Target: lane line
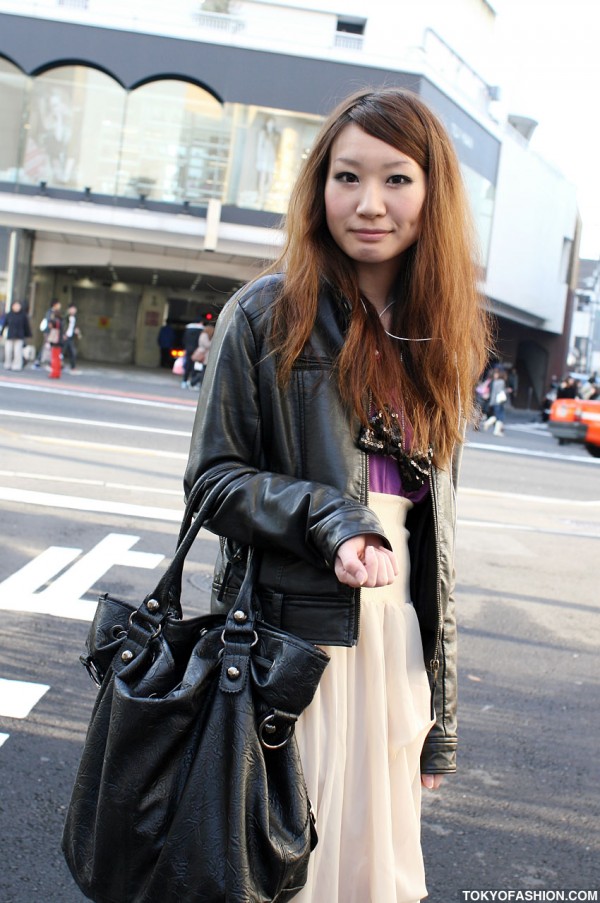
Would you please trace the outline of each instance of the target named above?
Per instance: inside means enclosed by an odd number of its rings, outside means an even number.
[[[145,506],[95,499],[18,489],[7,487],[0,487],[0,501],[4,501],[45,507],[124,516],[168,522],[181,522],[183,515],[183,503],[180,509],[163,508],[156,506]],[[202,528],[199,535],[205,540],[218,542],[219,538],[214,534]]]
[[[148,486],[110,482],[98,480],[59,476],[48,474],[43,474],[27,472],[0,470],[0,477],[5,477],[80,485],[93,486],[104,488],[125,490],[143,492],[145,495],[148,491]],[[152,487],[152,493],[175,496],[179,498],[183,498],[183,488],[179,489],[169,489]]]
[[[5,501],[54,508],[120,515],[171,522],[180,522],[183,515],[183,506],[179,509],[162,508],[155,506],[148,506],[96,499],[4,487],[0,487],[0,500]]]
[[[572,455],[564,455],[556,453],[537,451],[515,447],[469,441],[465,445],[466,450],[471,449],[487,451],[493,451],[502,454],[550,459],[561,461],[569,461],[596,466],[600,466],[600,458],[578,456]]]
[[[538,526],[525,525],[492,521],[486,521],[474,519],[466,519],[458,518],[457,521],[458,526],[474,528],[478,530],[486,529],[511,530],[518,532],[524,532],[548,535],[565,536],[573,538],[600,539],[600,532],[587,532],[577,531],[572,528],[563,530],[537,527]]]
[[[9,718],[22,719],[26,718],[34,707],[50,688],[50,685],[0,678],[0,716]]]
[[[106,451],[116,451],[133,455],[139,455],[166,458],[187,461],[189,455],[183,453],[169,452],[147,448],[133,447],[114,444],[90,442],[83,440],[72,440],[55,437],[46,437],[29,434],[21,434],[21,438],[34,441],[39,444],[61,445],[70,447],[96,449]]]
[[[10,735],[5,733],[0,733],[0,748],[8,739]]]
[[[87,419],[74,418],[18,411],[13,411],[6,409],[0,409],[0,415],[11,417],[77,425],[94,426],[111,429],[116,429],[160,434],[190,438],[192,434],[191,431],[176,430],[147,426],[142,426]]]
[[[80,388],[64,389],[53,386],[42,386],[36,383],[17,383],[6,380],[0,377],[0,383],[5,388],[9,389],[60,395],[71,397],[86,398],[92,400],[112,401],[118,403],[163,408],[179,407],[183,409],[195,408],[197,404],[197,396],[194,400],[180,399],[162,400],[163,396],[144,396],[110,391],[106,390],[102,392]]]
[[[595,499],[577,500],[518,493],[502,492],[497,490],[474,488],[459,485],[457,494],[459,499],[463,495],[482,497],[489,497],[514,501],[537,502],[554,506],[563,504],[586,507],[600,507],[600,499]]]

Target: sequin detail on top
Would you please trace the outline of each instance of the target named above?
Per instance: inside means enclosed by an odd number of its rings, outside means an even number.
[[[362,427],[357,443],[359,448],[371,455],[382,455],[394,458],[398,465],[403,488],[408,493],[420,489],[428,482],[433,458],[433,449],[429,445],[427,453],[407,451],[408,430],[395,411],[387,411],[387,418],[381,410],[370,413],[368,425]]]

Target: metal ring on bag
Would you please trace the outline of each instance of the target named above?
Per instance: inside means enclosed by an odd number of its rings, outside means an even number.
[[[267,741],[264,736],[265,730],[274,733],[277,729],[275,722],[275,716],[272,712],[264,718],[260,723],[258,727],[258,735],[262,746],[267,749],[272,750],[282,749],[290,740],[294,732],[294,723],[290,724],[286,735],[281,742],[274,744]]]
[[[253,630],[253,634],[254,638],[251,644],[250,643],[250,648],[253,648],[258,642],[259,638],[256,630]],[[226,642],[225,636],[227,630],[226,628],[222,632],[221,637],[221,641],[224,645]]]
[[[99,687],[101,686],[104,675],[99,669],[91,656],[86,656],[82,655],[78,658],[85,668],[87,672],[95,684]]]
[[[159,636],[162,631],[162,624],[159,624],[149,639],[151,640]],[[131,613],[128,621],[129,627],[133,626],[133,620],[135,616],[139,613],[137,609]]]

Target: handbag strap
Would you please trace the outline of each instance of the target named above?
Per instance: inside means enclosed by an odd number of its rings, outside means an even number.
[[[195,484],[189,494],[180,529],[175,553],[169,565],[153,591],[147,595],[133,620],[138,621],[146,621],[151,632],[155,633],[168,615],[174,613],[177,618],[182,618],[181,598],[183,570],[187,555],[209,515],[215,501],[228,481],[227,476],[212,487],[199,504],[199,500],[206,487],[200,480]],[[228,633],[232,631],[239,632],[237,628],[253,631],[254,622],[259,612],[254,603],[253,588],[256,582],[259,564],[258,557],[250,547],[247,560],[246,572],[234,606],[235,611],[242,611],[244,616],[231,612],[225,628]]]
[[[152,600],[158,604],[149,607],[161,621],[171,612],[175,612],[178,617],[182,617],[181,603],[182,577],[186,557],[198,535],[207,520],[214,503],[228,479],[223,477],[205,496],[199,504],[199,500],[205,488],[201,481],[197,481],[189,494],[180,529],[175,552],[170,564],[152,593],[144,601],[145,605]]]

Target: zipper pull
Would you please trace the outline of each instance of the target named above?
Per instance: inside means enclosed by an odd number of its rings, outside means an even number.
[[[433,678],[431,687],[430,712],[431,721],[436,719],[435,704],[435,693],[437,686],[437,677],[439,672],[440,664],[439,660],[434,658],[430,662],[430,668]]]

